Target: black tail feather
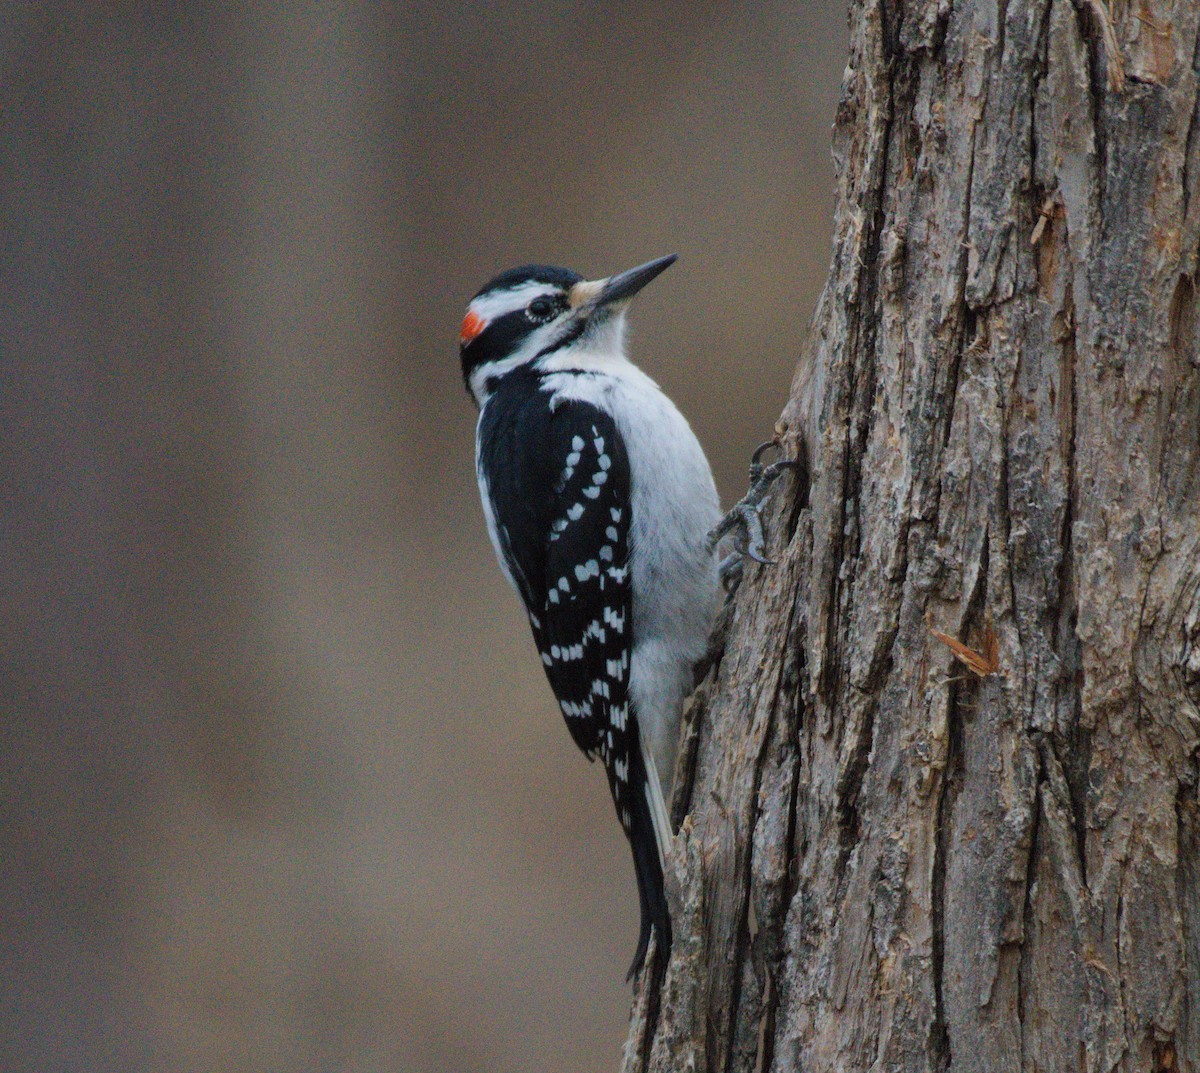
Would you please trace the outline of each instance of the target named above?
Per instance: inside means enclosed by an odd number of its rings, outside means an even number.
[[[643,966],[649,945],[652,928],[658,932],[658,964],[664,968],[669,958],[672,940],[671,925],[664,890],[664,881],[653,821],[645,793],[646,775],[640,744],[636,740],[630,752],[630,774],[629,787],[632,800],[628,802],[631,822],[628,834],[634,861],[639,896],[641,920],[637,950],[627,976],[628,981],[639,973]]]

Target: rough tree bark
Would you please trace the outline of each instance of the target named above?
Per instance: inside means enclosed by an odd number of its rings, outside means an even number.
[[[725,654],[694,700],[675,802],[682,821],[669,873],[676,949],[662,986],[638,991],[625,1070],[1200,1070],[1200,339],[1196,284],[1200,230],[1200,5],[1191,0],[870,0],[851,6],[851,54],[836,126],[836,252],[784,420],[784,441],[807,456],[811,480],[789,480],[769,511],[776,568],[751,568],[739,595]],[[961,641],[985,661],[972,672],[934,631]]]

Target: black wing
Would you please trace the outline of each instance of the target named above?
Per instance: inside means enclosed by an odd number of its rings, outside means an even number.
[[[566,400],[551,408],[549,394],[529,385],[509,399],[498,393],[489,400],[480,423],[480,469],[488,475],[487,486],[498,544],[525,603],[542,662],[574,741],[590,757],[598,755],[604,764],[616,811],[633,850],[641,905],[642,925],[632,973],[643,963],[652,924],[658,926],[664,951],[670,940],[659,853],[646,794],[646,778],[637,722],[629,697],[630,655],[633,641],[632,594],[629,572],[630,470],[624,443],[611,416],[589,403]]]

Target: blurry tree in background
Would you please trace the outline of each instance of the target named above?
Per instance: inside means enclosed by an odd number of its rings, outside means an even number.
[[[790,445],[805,444],[811,477],[779,493],[771,518],[779,566],[749,571],[721,665],[698,693],[678,810],[687,809],[672,860],[676,947],[662,990],[642,989],[626,1054],[626,1070],[1128,1071],[1200,1070],[1200,326],[1196,301],[1200,234],[1200,6],[1161,0],[1117,4],[1096,0],[876,0],[851,6],[851,49],[834,141],[838,173],[834,260],[785,417]]]
[[[43,0],[3,6],[0,48],[0,1071],[105,1073],[590,1073],[615,1066],[629,1018],[625,971],[637,932],[637,888],[601,771],[578,756],[547,686],[516,599],[496,568],[478,505],[472,462],[474,411],[461,386],[455,338],[467,298],[499,269],[536,259],[599,275],[671,251],[682,258],[632,315],[633,352],[693,421],[728,499],[778,410],[828,262],[831,172],[828,137],[846,50],[841,2],[650,0],[614,8],[581,0],[138,4]]]

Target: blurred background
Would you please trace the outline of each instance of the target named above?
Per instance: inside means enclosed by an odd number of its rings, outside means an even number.
[[[575,751],[542,676],[524,619],[486,540],[472,468],[474,412],[461,384],[455,339],[466,300],[495,272],[534,259],[600,276],[673,251],[681,261],[640,297],[631,318],[633,354],[691,418],[729,503],[743,490],[747,457],[778,417],[829,257],[832,173],[828,142],[847,42],[842,3],[651,2],[636,4],[6,4],[0,40],[0,1069],[16,1071],[591,1071],[617,1068],[631,996],[623,977],[637,939],[633,870],[599,770]]]

